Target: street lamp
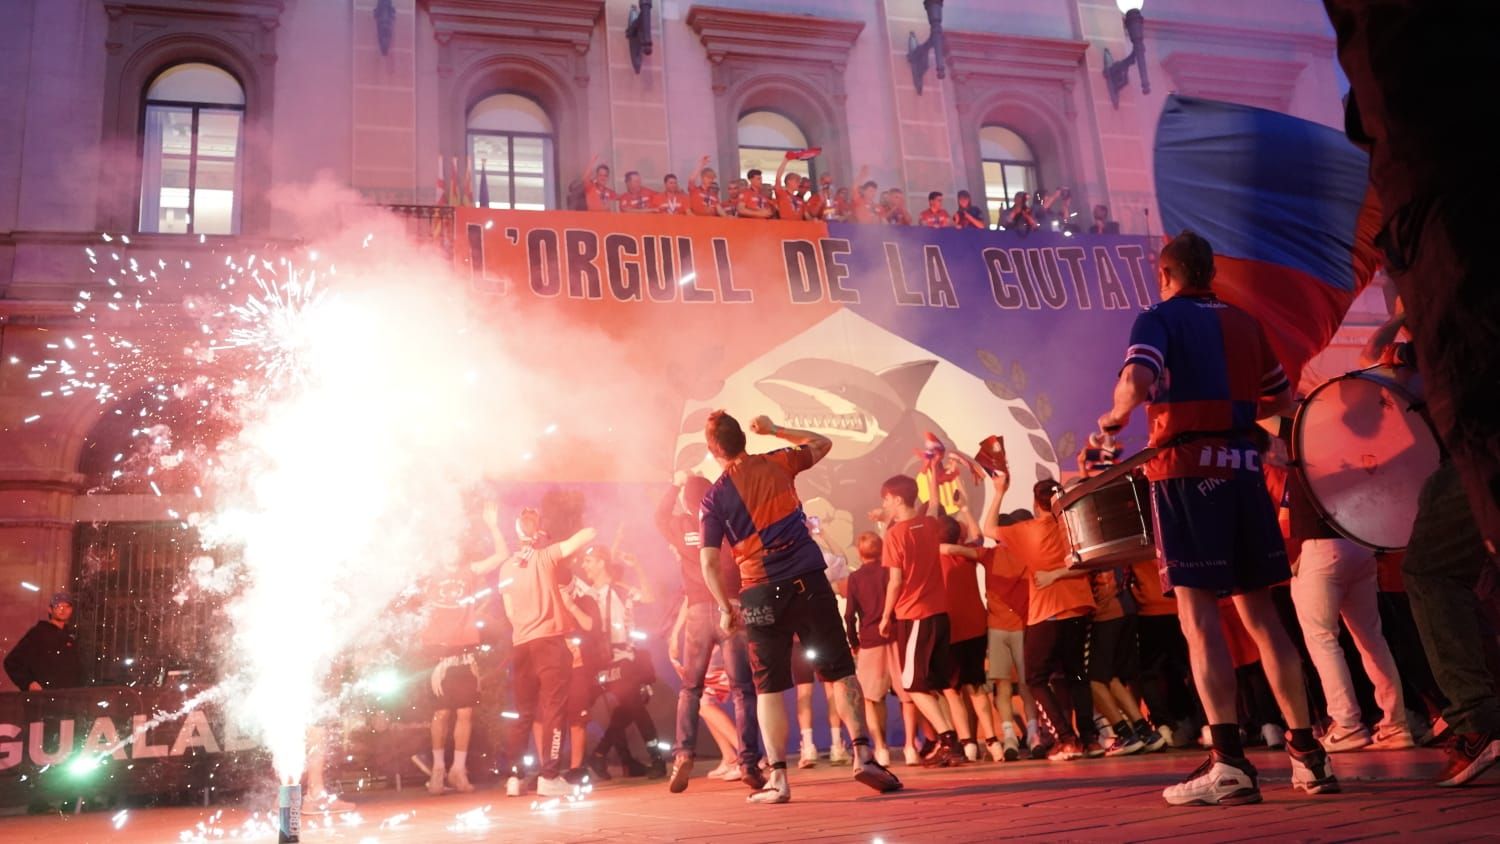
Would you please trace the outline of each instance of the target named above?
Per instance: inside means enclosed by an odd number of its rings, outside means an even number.
[[[919,96],[922,92],[924,79],[929,63],[928,52],[931,51],[935,58],[937,79],[941,80],[946,77],[945,59],[942,47],[942,14],[943,0],[924,0],[924,6],[930,26],[930,32],[927,40],[919,43],[914,32],[909,32],[908,49],[907,58],[912,71],[914,86]]]
[[[639,74],[643,61],[643,57],[651,55],[653,51],[651,31],[651,17],[653,0],[639,0],[639,7],[632,5],[628,16],[625,34],[629,43],[631,61],[634,71]]]
[[[1120,91],[1129,84],[1129,71],[1132,63],[1137,66],[1143,94],[1150,94],[1150,89],[1144,52],[1144,19],[1141,11],[1145,0],[1116,0],[1117,5],[1124,17],[1123,26],[1132,46],[1131,53],[1118,61],[1113,61],[1110,50],[1106,47],[1103,52],[1104,74],[1108,91],[1114,108],[1118,109]]]

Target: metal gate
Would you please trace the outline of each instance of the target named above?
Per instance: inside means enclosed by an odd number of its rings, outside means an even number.
[[[211,557],[217,566],[223,562],[220,550],[203,550],[195,530],[174,522],[111,522],[77,525],[72,580],[75,597],[75,620],[85,683],[108,685],[156,685],[181,682],[211,683],[215,680],[217,643],[223,628],[222,615],[223,598],[193,587],[190,568],[196,558]]]

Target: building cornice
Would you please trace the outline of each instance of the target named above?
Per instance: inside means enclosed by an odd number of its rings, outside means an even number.
[[[847,66],[850,52],[865,27],[864,21],[815,16],[762,12],[695,5],[689,9],[685,22],[699,37],[711,62],[718,64],[728,58],[746,58],[779,62],[804,61],[831,63],[841,68]]]
[[[996,33],[944,30],[944,42],[947,49],[950,72],[959,83],[976,76],[1021,77],[1070,85],[1077,79],[1078,68],[1083,62],[1088,46],[1086,41],[1033,37]]]
[[[1172,78],[1174,90],[1186,95],[1249,105],[1285,112],[1293,100],[1298,79],[1307,66],[1306,62],[1252,58],[1216,53],[1173,51],[1162,62],[1162,66]]]
[[[605,0],[427,0],[426,4],[436,39],[443,44],[457,36],[523,43],[542,41],[566,44],[580,55],[588,51],[595,26],[604,12]]]
[[[1314,57],[1332,59],[1336,52],[1336,40],[1330,35],[1274,31],[1256,27],[1245,27],[1176,20],[1153,19],[1148,15],[1146,19],[1146,39],[1163,39],[1178,43],[1190,43],[1205,48],[1223,47],[1253,50],[1258,53],[1274,52],[1307,53]]]

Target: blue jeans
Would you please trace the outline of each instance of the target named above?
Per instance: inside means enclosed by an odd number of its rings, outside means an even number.
[[[718,626],[718,610],[712,602],[701,602],[688,606],[684,630],[683,661],[683,683],[679,693],[676,720],[677,752],[694,756],[697,742],[700,704],[707,671],[714,647],[722,647],[725,666],[731,681],[731,697],[739,740],[739,757],[742,765],[756,765],[760,756],[756,701],[745,634],[741,632],[726,637]]]

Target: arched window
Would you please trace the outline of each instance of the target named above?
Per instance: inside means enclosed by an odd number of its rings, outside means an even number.
[[[1001,219],[1001,212],[1007,207],[1017,192],[1035,192],[1040,189],[1037,164],[1034,154],[1024,139],[1013,130],[1000,126],[991,125],[982,127],[980,133],[980,147],[988,215],[992,222]]]
[[[515,94],[495,94],[482,100],[471,109],[467,123],[468,153],[474,169],[472,186],[476,203],[482,207],[503,209],[542,210],[556,207],[555,135],[552,120],[535,100]]]
[[[187,63],[171,66],[157,75],[146,91],[143,122],[142,173],[139,230],[143,232],[219,234],[233,234],[239,232],[241,167],[245,97],[241,83],[219,67],[201,63]]]
[[[740,118],[738,124],[739,176],[743,175],[752,169],[761,169],[768,185],[785,158],[785,151],[809,147],[807,136],[796,123],[779,113],[767,110],[745,112]],[[797,160],[788,163],[786,170],[807,177],[815,177],[814,160]]]

